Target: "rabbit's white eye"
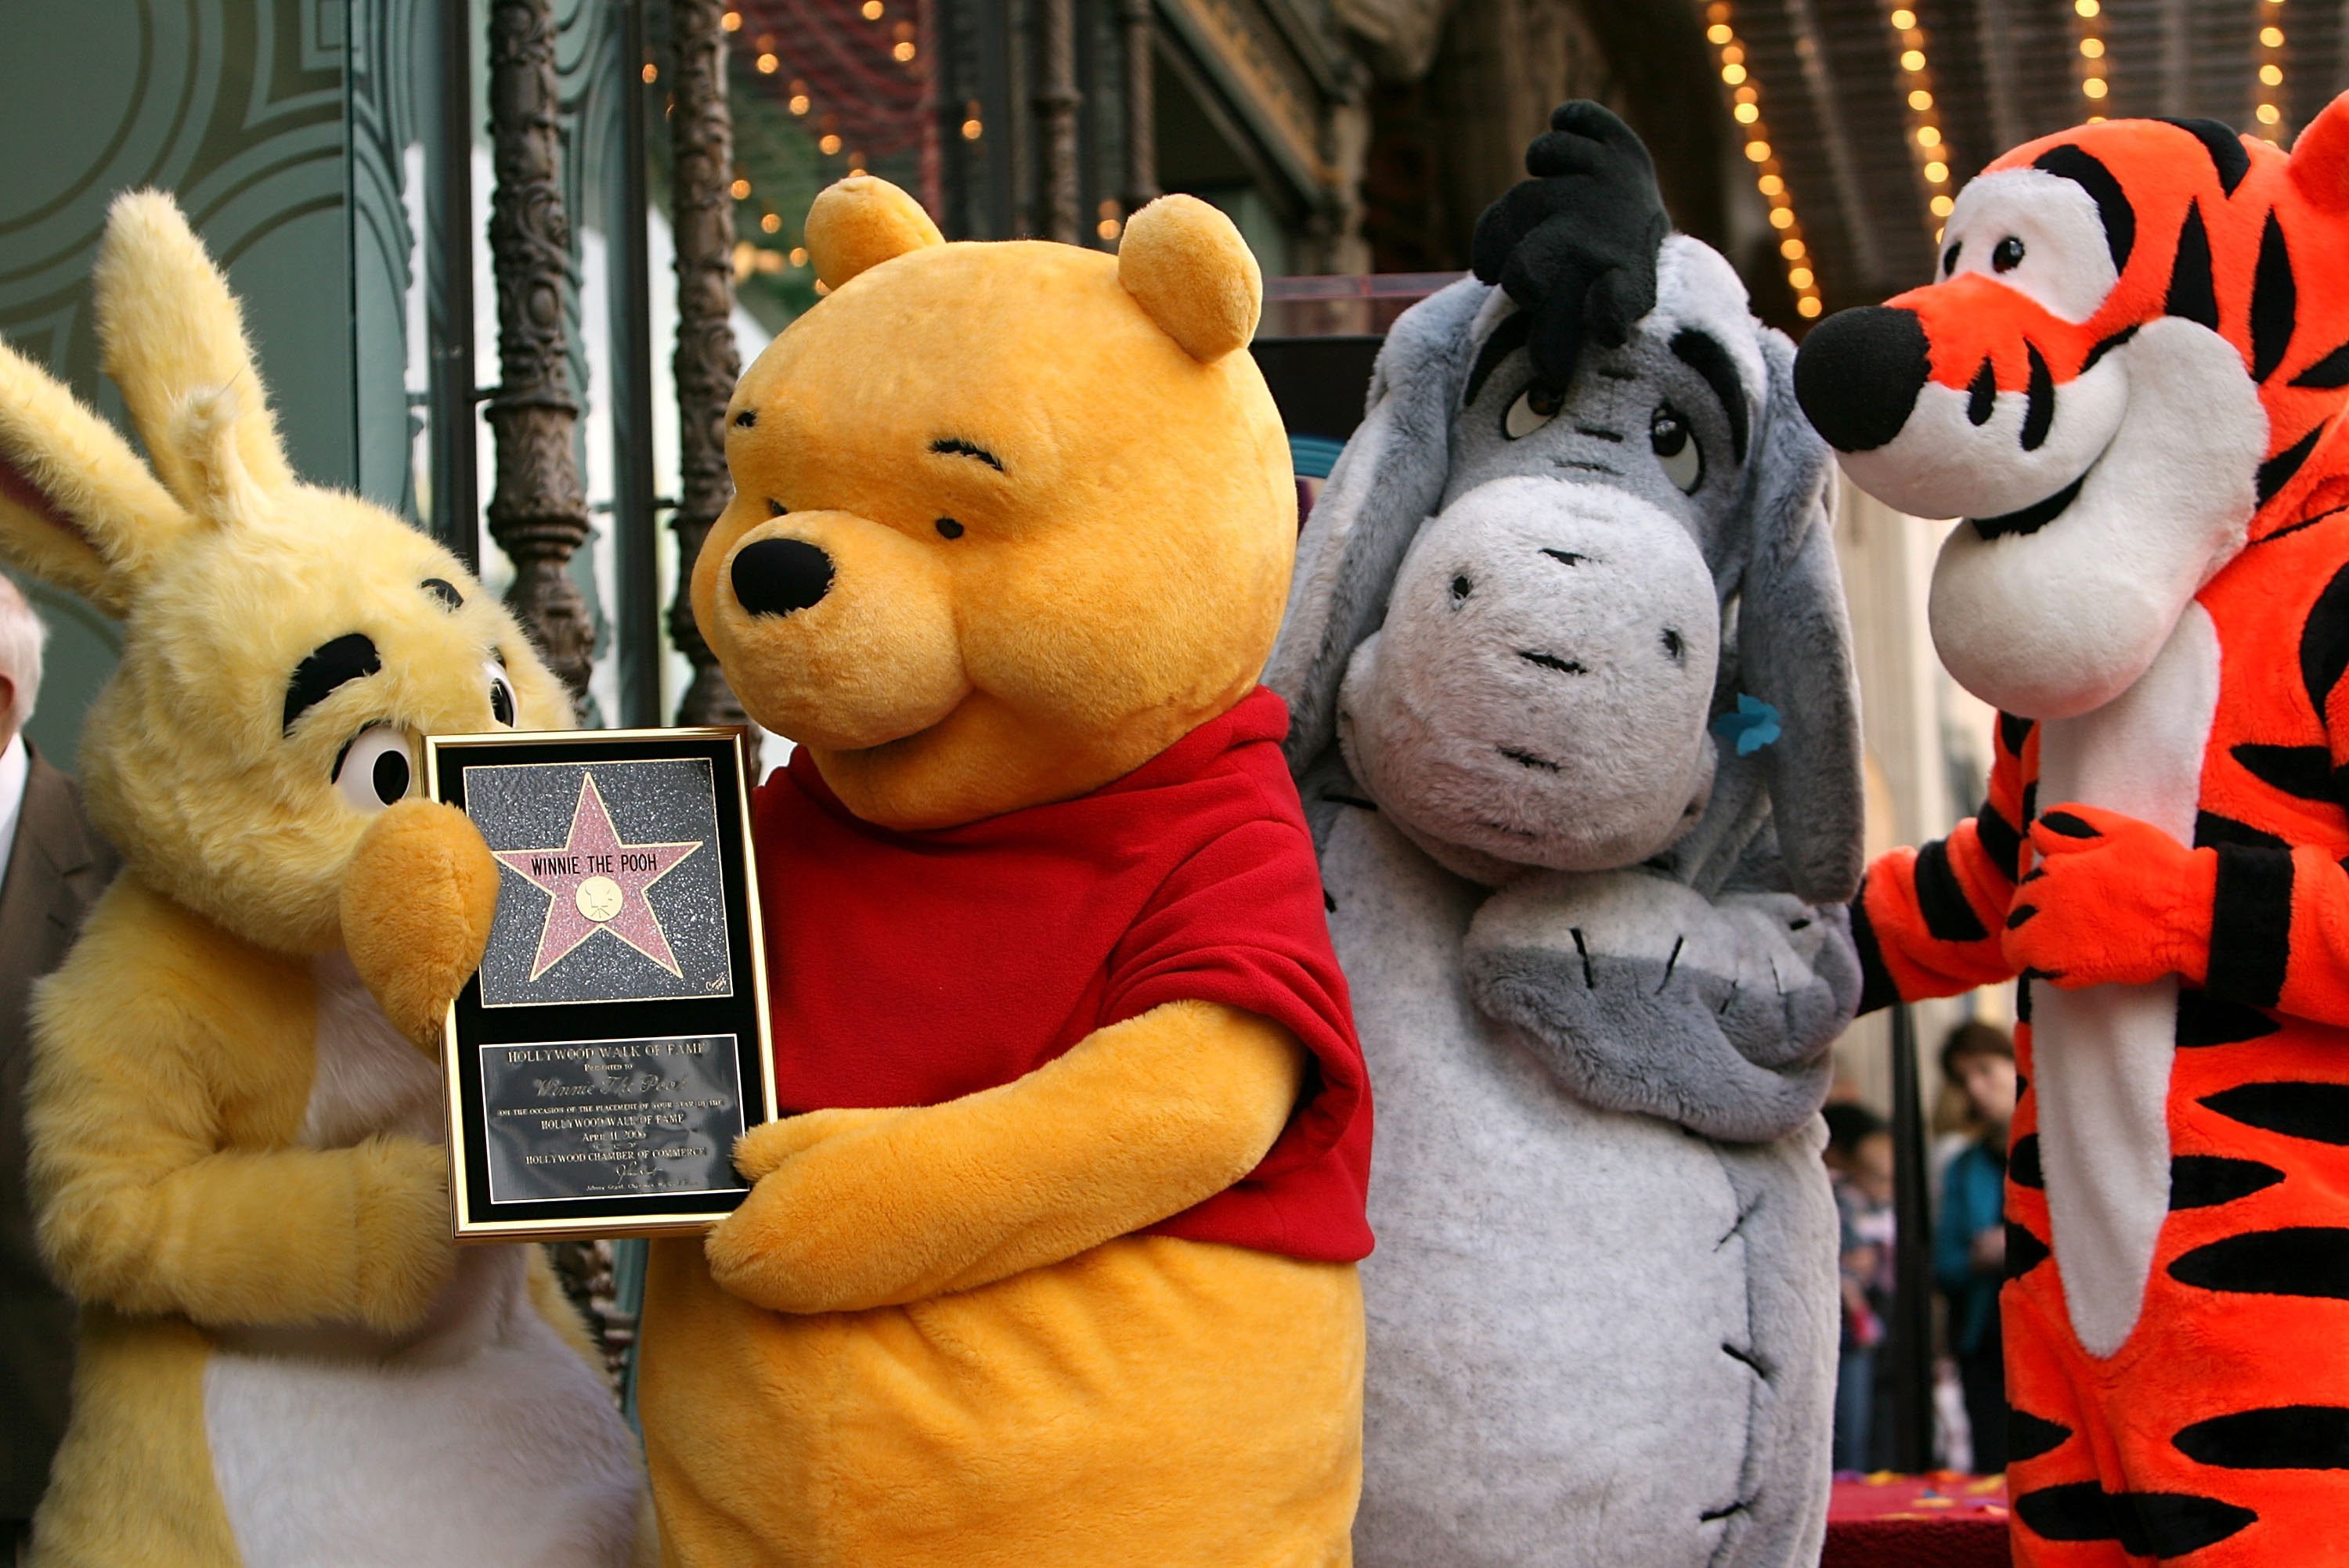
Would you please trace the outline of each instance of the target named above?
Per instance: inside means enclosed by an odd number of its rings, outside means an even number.
[[[1668,405],[1659,407],[1651,418],[1651,446],[1668,479],[1684,493],[1692,492],[1702,483],[1703,473],[1702,452],[1683,417]]]
[[[1563,402],[1563,393],[1548,389],[1537,383],[1525,390],[1509,407],[1505,414],[1504,433],[1508,439],[1519,439],[1546,426],[1558,413]]]
[[[516,724],[518,711],[518,700],[515,689],[504,666],[493,660],[488,665],[490,707],[494,720],[501,726],[511,728]]]
[[[346,747],[337,762],[334,779],[335,786],[350,806],[365,814],[378,811],[409,795],[415,779],[412,746],[406,731],[391,725],[376,725],[361,732]]]

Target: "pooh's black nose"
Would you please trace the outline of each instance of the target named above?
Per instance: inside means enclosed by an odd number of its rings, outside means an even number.
[[[751,543],[737,552],[730,568],[736,598],[750,614],[781,615],[812,607],[828,593],[835,573],[832,558],[819,546],[796,539],[767,539]]]
[[[1919,316],[1908,309],[1873,306],[1843,310],[1821,322],[1806,337],[1795,362],[1794,383],[1798,403],[1817,431],[1835,449],[1848,453],[1868,451],[1889,443],[1901,432],[1930,375],[1930,346]]]

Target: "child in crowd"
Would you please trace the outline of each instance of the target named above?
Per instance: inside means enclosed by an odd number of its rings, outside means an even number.
[[[1830,1139],[1826,1155],[1841,1222],[1840,1262],[1842,1319],[1835,1415],[1834,1463],[1838,1471],[1881,1469],[1886,1457],[1878,1451],[1885,1427],[1877,1418],[1876,1358],[1886,1336],[1892,1293],[1894,1222],[1892,1140],[1888,1122],[1862,1105],[1840,1102],[1825,1108]]]
[[[2004,1030],[1974,1021],[1953,1029],[1941,1048],[1940,1064],[1945,1079],[1964,1092],[1975,1134],[1951,1161],[1945,1174],[1934,1240],[1935,1275],[1949,1302],[1949,1340],[1960,1370],[1977,1473],[1992,1474],[2004,1470],[2006,1450],[2004,1388],[1999,1295],[2005,1253],[2002,1202],[2009,1130],[2018,1091],[2013,1041]]]

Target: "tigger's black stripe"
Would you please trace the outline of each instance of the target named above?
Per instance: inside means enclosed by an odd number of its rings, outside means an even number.
[[[2332,389],[2349,385],[2349,343],[2344,343],[2298,374],[2290,383],[2291,387],[2318,389]]]
[[[2010,754],[2020,759],[2035,720],[2002,712],[1998,715],[1999,736]]]
[[[2182,1284],[2220,1293],[2286,1295],[2349,1301],[2349,1230],[2329,1227],[2288,1227],[2230,1235],[2184,1253],[2173,1261],[2167,1272]]]
[[[2349,1470],[2349,1408],[2329,1406],[2287,1406],[2240,1411],[2194,1423],[2180,1429],[2171,1440],[2178,1451],[2199,1463],[2222,1468],[2248,1470]]]
[[[2208,233],[2199,208],[2199,201],[2191,203],[2182,226],[2164,314],[2197,322],[2216,333],[2220,326]]]
[[[2331,694],[2349,667],[2349,566],[2344,566],[2333,576],[2316,600],[2303,624],[2299,650],[2301,672],[2314,713],[2321,721],[2324,717]]]
[[[1970,903],[1950,863],[1946,841],[1938,840],[1926,844],[1918,852],[1914,867],[1915,885],[1920,911],[1929,932],[1936,940],[1953,943],[1979,942],[1989,934]]]
[[[2138,325],[2133,324],[2107,336],[2093,346],[2084,360],[2078,374],[2083,377],[2108,352],[2128,342],[2136,334]]]
[[[2152,1492],[2106,1493],[2095,1481],[2079,1481],[2023,1492],[2013,1500],[2015,1519],[2027,1529],[2048,1542],[2117,1542],[2125,1553],[2136,1557],[2175,1558],[2225,1540],[2258,1520],[2256,1511],[2218,1500],[2187,1493]]]
[[[2219,1206],[2261,1191],[2283,1181],[2285,1172],[2263,1162],[2211,1155],[2177,1155],[2171,1161],[2169,1209],[2175,1211]]]
[[[2134,247],[2137,217],[2124,188],[2104,163],[2074,143],[2062,143],[2041,154],[2033,167],[2079,183],[2096,203],[2116,273],[2125,270]]]
[[[2198,988],[2181,987],[2178,993],[2175,1042],[2181,1048],[2201,1048],[2234,1044],[2271,1035],[2282,1027],[2274,1019],[2254,1008],[2213,997]]]
[[[2242,1084],[2202,1097],[2199,1103],[2244,1125],[2317,1143],[2335,1146],[2349,1145],[2349,1085],[2325,1082],[2260,1081]]]
[[[2156,117],[2162,122],[2184,130],[2198,138],[2209,156],[2224,192],[2230,197],[2251,168],[2250,156],[2236,130],[2220,121],[2211,119]]]
[[[2039,1135],[2033,1133],[2017,1140],[2008,1152],[2007,1176],[2019,1186],[2040,1191],[2044,1185]]]
[[[2056,1422],[2023,1411],[2010,1405],[2006,1414],[2006,1429],[2009,1462],[2025,1460],[2053,1451],[2072,1435],[2071,1429]]]
[[[2043,445],[2052,428],[2054,397],[2052,376],[2043,357],[2034,345],[2026,344],[2029,370],[2026,392],[2026,412],[2021,433],[2021,445],[2024,451],[2035,450]]]
[[[2277,1004],[2289,964],[2293,868],[2289,850],[2223,844],[2219,847],[2217,885],[2212,918],[2206,988],[2212,995],[2256,1006],[2271,1006]]]
[[[2257,471],[2256,481],[2258,500],[2262,506],[2289,482],[2311,453],[2327,424],[2321,421],[2290,448],[2261,463]]]
[[[2272,210],[2266,220],[2255,270],[2251,312],[2254,379],[2264,383],[2278,368],[2287,350],[2296,324],[2296,287],[2285,237]]]
[[[2283,746],[2245,742],[2232,747],[2230,754],[2254,777],[2275,789],[2300,799],[2338,804],[2331,752],[2325,746]]]
[[[1978,427],[1985,424],[1994,412],[1996,386],[1992,364],[1989,356],[1985,356],[1976,376],[1970,384],[1967,414],[1970,424]]]
[[[2008,1279],[2018,1278],[2046,1260],[2051,1254],[2048,1246],[2023,1226],[2010,1221],[2005,1223],[2005,1252],[2004,1273]]]
[[[1977,840],[1985,853],[2008,882],[2013,882],[2018,877],[2022,838],[2018,830],[2005,820],[1989,802],[1985,801],[1979,810],[1975,820]]]
[[[2202,810],[2198,813],[2194,848],[2217,847],[2228,845],[2283,850],[2289,847],[2285,840],[2216,812]]]
[[[1880,946],[1866,910],[1866,882],[1849,905],[1850,930],[1861,967],[1862,989],[1856,1011],[1862,1015],[1879,1010],[1899,1001],[1898,990],[1883,960]]]
[[[2032,1019],[2032,995],[2031,984],[2028,979],[2019,978],[2016,983],[2015,1002],[2015,1016],[2018,1024],[2028,1025]],[[2018,1098],[2022,1091],[2019,1087]]]

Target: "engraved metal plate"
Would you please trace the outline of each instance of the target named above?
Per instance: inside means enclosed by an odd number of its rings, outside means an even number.
[[[429,738],[426,770],[432,795],[466,811],[502,869],[484,962],[450,1010],[446,1038],[455,1232],[460,1239],[649,1234],[705,1227],[734,1208],[749,1190],[730,1163],[734,1140],[774,1114],[764,971],[740,731],[676,729]]]

